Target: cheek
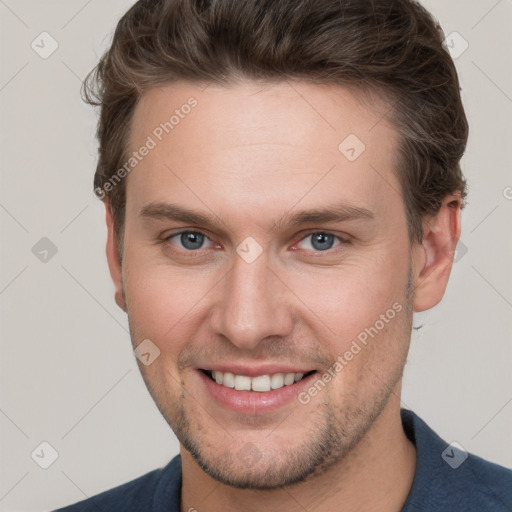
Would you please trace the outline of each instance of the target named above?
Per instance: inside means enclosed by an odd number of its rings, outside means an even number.
[[[322,343],[336,366],[331,368],[330,374],[333,375],[331,393],[334,401],[357,400],[362,406],[368,398],[393,384],[400,373],[408,347],[407,306],[405,302],[408,266],[405,258],[403,267],[395,264],[377,265],[378,258],[372,258],[363,263],[361,259],[336,270],[304,276],[297,285],[296,292],[313,312],[317,343]],[[399,254],[392,255],[388,254],[386,260],[396,262]]]
[[[141,258],[126,258],[126,273],[124,283],[129,316],[131,340],[134,346],[149,338],[160,350],[159,356],[149,365],[138,364],[149,391],[159,406],[168,411],[174,407],[181,392],[181,375],[178,366],[179,357],[186,345],[197,333],[197,323],[201,321],[198,316],[199,310],[198,305],[206,292],[204,279],[191,280],[190,275],[185,276],[165,265],[150,265]]]
[[[335,340],[338,350],[342,350],[347,342],[356,337],[361,331],[372,326],[397,302],[404,308],[405,291],[407,275],[407,265],[397,267],[397,265],[379,265],[376,257],[365,261],[349,262],[335,269],[317,269],[313,272],[301,274],[300,279],[289,276],[289,281],[295,284],[291,287],[297,296],[313,314],[307,315],[319,326],[323,329],[328,337]],[[386,318],[393,316],[383,331],[387,331],[394,321],[394,309]],[[388,254],[387,260],[396,260]]]
[[[143,339],[148,338],[154,341],[162,351],[177,353],[182,348],[179,344],[181,340],[187,340],[187,329],[191,328],[191,318],[197,323],[201,302],[215,283],[208,274],[181,270],[162,263],[154,261],[154,255],[149,251],[142,250],[138,252],[127,253],[124,265],[124,287],[130,318],[130,324],[134,343],[138,343]]]
[[[333,403],[352,403],[354,407],[368,408],[371,401],[393,387],[402,370],[408,348],[410,333],[408,329],[407,306],[405,302],[405,282],[400,276],[396,276],[396,280],[390,279],[371,280],[369,274],[362,274],[360,279],[355,279],[354,274],[338,280],[333,279],[328,287],[321,287],[317,281],[317,292],[309,297],[314,301],[307,304],[318,316],[317,343],[322,343],[330,355],[332,364],[324,376],[330,379],[329,389]]]

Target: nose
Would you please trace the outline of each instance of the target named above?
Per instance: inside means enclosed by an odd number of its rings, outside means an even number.
[[[261,341],[271,336],[288,336],[291,332],[293,324],[293,318],[290,300],[290,291],[270,268],[264,251],[253,263],[248,263],[237,255],[231,270],[221,282],[222,286],[218,290],[219,294],[215,303],[210,319],[212,328],[216,334],[224,336],[234,345],[243,350],[254,350]]]

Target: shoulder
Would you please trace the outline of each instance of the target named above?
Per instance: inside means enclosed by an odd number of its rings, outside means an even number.
[[[491,510],[495,512],[512,510],[512,470],[467,452],[459,445],[455,443],[450,444],[442,439],[422,420],[410,411],[402,410],[402,419],[405,432],[416,446],[417,454],[417,464],[414,482],[403,512],[428,511],[447,511],[454,512],[466,510]]]
[[[147,512],[160,511],[165,502],[165,510],[172,511],[179,511],[179,501],[181,486],[181,459],[178,454],[163,468],[157,469],[121,485],[74,504],[59,509],[53,512],[95,512],[102,511],[117,512],[136,511]],[[175,509],[169,507],[174,505]]]

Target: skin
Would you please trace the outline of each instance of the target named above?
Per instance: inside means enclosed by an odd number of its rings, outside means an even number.
[[[453,252],[460,234],[459,195],[447,195],[437,215],[426,219],[424,243],[410,245],[401,188],[393,172],[398,137],[382,115],[388,107],[376,99],[370,103],[343,87],[284,82],[263,85],[250,82],[207,87],[185,82],[148,90],[142,97],[132,119],[129,148],[136,151],[159,124],[192,95],[199,103],[129,174],[122,263],[117,251],[111,213],[107,203],[107,256],[119,306],[128,312],[133,347],[148,338],[162,351],[152,364],[139,366],[153,399],[180,441],[183,473],[181,510],[232,510],[399,511],[412,486],[416,461],[415,449],[403,433],[400,417],[401,378],[410,342],[413,311],[427,310],[441,301],[451,270]],[[397,302],[402,310],[379,331],[307,405],[296,400],[269,414],[239,414],[216,403],[203,386],[196,370],[214,363],[288,363],[325,373],[364,329],[370,327]],[[273,227],[288,214],[341,203],[370,210],[374,218]],[[197,210],[212,218],[212,227],[139,215],[143,207],[159,201]],[[367,148],[353,163],[337,149],[348,134],[356,134]],[[235,250],[248,237],[253,237],[263,251],[253,263],[247,263]],[[199,249],[186,249],[177,233],[185,229],[207,235]],[[323,231],[335,236],[325,250],[319,250],[311,235]]]

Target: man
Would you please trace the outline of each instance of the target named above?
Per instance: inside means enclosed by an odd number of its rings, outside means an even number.
[[[101,106],[99,129],[100,155],[95,180],[96,194],[105,202],[108,231],[107,256],[118,305],[127,312],[133,344],[147,388],[180,442],[180,454],[164,468],[63,510],[68,511],[364,511],[506,511],[512,507],[512,471],[449,446],[412,412],[400,408],[401,379],[411,336],[412,314],[436,306],[444,295],[460,230],[460,211],[467,193],[459,162],[466,146],[467,128],[455,67],[442,43],[442,31],[422,7],[411,0],[249,0],[140,0],[119,21],[113,43],[86,84],[87,101]]]

